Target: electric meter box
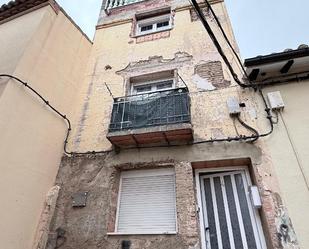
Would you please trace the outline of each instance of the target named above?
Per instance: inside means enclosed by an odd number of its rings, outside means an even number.
[[[227,101],[228,111],[229,109],[229,114],[232,116],[236,116],[240,114],[241,112],[241,111],[238,99],[235,97],[229,97]]]
[[[280,110],[284,109],[285,105],[281,95],[280,91],[274,91],[276,92],[271,92],[267,94],[268,100],[270,104],[270,108],[273,110]]]

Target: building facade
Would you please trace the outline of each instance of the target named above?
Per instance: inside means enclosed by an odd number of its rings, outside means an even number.
[[[53,219],[47,248],[134,248],[138,249],[167,248],[299,248],[294,231],[281,198],[280,188],[267,146],[262,138],[255,141],[254,129],[263,134],[271,133],[274,124],[260,127],[258,120],[267,120],[267,113],[257,113],[258,106],[262,98],[251,88],[244,89],[236,84],[213,43],[199,20],[196,12],[188,1],[173,0],[169,1],[103,1],[102,8],[84,82],[80,92],[79,114],[73,122],[73,131],[69,141],[70,151],[74,152],[74,156],[64,156],[55,182],[61,189]],[[229,50],[211,12],[203,5],[202,11],[223,47],[229,60],[237,73],[241,74],[240,67]],[[211,1],[212,6],[236,51],[237,46],[225,6],[223,1]]]
[[[0,26],[15,41],[18,36],[33,38],[26,40],[19,39],[21,49],[12,48],[13,41],[0,40],[11,53],[0,50],[1,55],[5,56],[0,73],[14,74],[29,83],[51,102],[56,103],[55,110],[67,114],[62,119],[54,116],[55,112],[38,101],[37,96],[28,100],[29,96],[12,80],[0,84],[0,129],[9,131],[0,151],[7,160],[1,159],[1,166],[8,175],[2,187],[12,181],[18,191],[7,194],[7,209],[16,210],[8,215],[3,211],[3,239],[6,249],[32,248],[39,249],[99,249],[207,249],[211,248],[286,249],[304,248],[308,245],[305,222],[298,213],[297,205],[293,200],[302,201],[304,213],[308,204],[301,171],[295,165],[287,175],[285,168],[289,160],[306,159],[306,143],[300,142],[298,156],[290,152],[294,147],[286,138],[290,136],[276,119],[275,112],[266,97],[272,89],[264,89],[252,72],[255,68],[247,67],[251,82],[239,82],[229,69],[200,20],[205,18],[235,73],[241,78],[242,69],[228,45],[217,23],[217,18],[237,54],[238,48],[223,0],[210,0],[211,9],[201,2],[199,8],[201,16],[188,0],[103,0],[93,44],[89,42],[55,1],[14,1],[0,10],[5,21]],[[20,153],[11,160],[13,149],[4,145],[13,144],[17,139],[8,142],[17,128],[6,118],[9,114],[7,107],[13,105],[2,100],[17,101],[14,94],[19,96],[16,116],[24,118],[14,123],[26,123],[26,118],[38,121],[18,133]],[[283,142],[286,146],[286,158],[277,150]],[[20,31],[22,24],[26,27],[33,32],[27,36]],[[21,108],[26,102],[34,106],[38,111]],[[29,2],[34,3],[29,11],[21,7]],[[9,170],[8,166],[23,170],[24,173]],[[299,119],[296,128],[307,120]],[[30,183],[14,176],[31,179]],[[295,120],[292,114],[287,120]],[[28,27],[25,18],[30,18]],[[37,51],[35,45],[43,49]]]

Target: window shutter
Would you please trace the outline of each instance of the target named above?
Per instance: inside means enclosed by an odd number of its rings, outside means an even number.
[[[155,170],[146,170],[122,172],[121,179],[118,213],[118,221],[117,232],[119,233],[132,234],[151,234],[172,233],[176,233],[176,214],[175,179],[175,174],[173,169],[159,169]]]

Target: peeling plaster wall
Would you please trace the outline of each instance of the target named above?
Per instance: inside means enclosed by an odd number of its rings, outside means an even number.
[[[114,167],[109,164],[113,158],[99,157],[87,157],[73,159],[69,158],[64,159],[56,182],[61,185],[62,189],[58,202],[55,218],[52,231],[56,231],[59,227],[65,231],[66,242],[61,248],[86,248],[90,249],[101,248],[109,249],[120,248],[122,240],[130,240],[132,243],[132,248],[155,249],[159,248],[166,249],[189,248],[195,246],[199,240],[197,228],[197,223],[195,211],[193,189],[193,182],[192,169],[190,164],[182,163],[175,163],[170,160],[159,162],[155,165],[150,162],[131,164]],[[109,225],[115,218],[115,207],[117,204],[117,193],[119,181],[119,171],[122,169],[130,169],[158,167],[166,167],[174,164],[176,175],[176,183],[177,187],[176,194],[179,221],[178,234],[175,236],[171,235],[117,236],[107,235],[107,232],[113,232]],[[89,195],[87,203],[87,207],[80,209],[71,209],[71,194],[84,190],[89,191]],[[58,243],[56,239],[51,238],[47,248],[55,248],[51,246]]]
[[[269,248],[298,248],[296,243],[294,247],[290,244],[282,245],[280,239],[282,235],[281,227],[284,216],[282,212],[284,208],[280,202],[279,188],[273,173],[271,160],[263,150],[264,146],[263,141],[255,145],[244,143],[230,143],[207,145],[195,145],[187,148],[153,149],[123,151],[118,155],[113,153],[101,156],[64,157],[58,175],[56,183],[61,189],[51,230],[47,249],[54,249],[56,244],[61,244],[65,241],[61,248],[67,249],[71,248],[80,249],[86,248],[91,249],[104,248],[108,249],[121,248],[122,240],[131,240],[132,248],[145,249],[178,249],[199,248],[199,228],[196,201],[195,196],[194,173],[191,162],[209,162],[203,167],[236,166],[247,165],[254,183],[258,185],[262,196],[263,206],[261,213],[263,225]],[[120,170],[156,168],[175,166],[176,176],[176,194],[178,225],[178,234],[174,235],[120,236],[107,235],[108,232],[113,232],[118,191]],[[72,194],[88,190],[89,194],[86,207],[76,209],[72,208]],[[63,236],[57,237],[57,230],[63,232]],[[234,158],[243,159],[244,164],[239,160],[234,162]],[[286,223],[291,232],[290,223]]]
[[[215,95],[199,90],[214,90],[209,85],[196,79],[195,68],[198,64],[214,61],[222,63],[222,68],[217,68],[227,82],[231,82],[231,95],[240,94],[231,77],[206,32],[200,22],[191,22],[190,8],[176,11],[174,18],[174,27],[170,32],[170,37],[153,41],[149,41],[138,44],[135,38],[130,37],[132,26],[132,20],[134,11],[126,13],[126,18],[131,17],[129,23],[116,23],[111,26],[99,26],[95,36],[94,45],[91,54],[83,87],[79,93],[80,99],[78,106],[78,114],[73,122],[73,134],[69,145],[70,149],[75,151],[104,150],[108,149],[112,146],[106,138],[113,101],[105,85],[107,83],[115,97],[125,96],[126,92],[126,77],[117,73],[127,67],[131,63],[146,62],[153,57],[160,56],[164,60],[172,60],[180,53],[186,53],[193,58],[182,63],[170,65],[170,69],[177,69],[179,74],[185,81],[192,93],[192,109],[194,113],[203,113],[208,112],[207,107],[203,107],[202,102],[215,108],[217,104],[207,101],[208,95]],[[230,24],[227,18],[224,4],[221,2],[214,5],[214,8],[219,15],[223,25],[234,41]],[[135,75],[164,70],[162,66],[152,66],[153,69],[135,68]],[[223,99],[220,115],[230,122],[226,106]],[[196,138],[206,138],[211,132],[205,129],[200,132],[196,131]],[[144,9],[139,9],[145,11],[161,5],[155,1],[145,1],[149,3]],[[106,23],[117,19],[123,19],[122,14],[116,15],[112,14],[105,19]],[[205,120],[198,120],[200,116],[195,117],[193,113],[193,123],[201,122],[205,124]],[[227,135],[235,135],[233,123]],[[227,96],[229,90],[223,90],[223,94]],[[214,112],[213,118],[218,119]],[[198,99],[200,105],[196,105]],[[168,63],[163,66],[167,68]],[[215,29],[218,34],[219,30]]]
[[[199,248],[199,228],[196,207],[194,179],[192,163],[201,161],[205,163],[226,160],[228,162],[215,166],[240,166],[233,164],[235,159],[249,159],[247,164],[254,182],[258,185],[263,201],[261,215],[268,248],[275,249],[291,248],[289,244],[283,245],[281,241],[284,207],[280,201],[280,192],[270,157],[262,140],[254,145],[242,142],[187,146],[176,148],[163,148],[123,151],[118,154],[112,153],[100,156],[64,157],[56,182],[61,188],[54,219],[52,224],[48,249],[54,249],[59,242],[64,249],[121,248],[122,240],[131,240],[133,249],[164,249],[169,248],[194,249]],[[227,99],[232,96],[237,98],[243,104],[241,117],[246,123],[260,130],[257,124],[257,110],[259,103],[253,90],[243,89],[236,85],[200,22],[191,21],[190,7],[176,4],[181,1],[168,1],[147,1],[129,6],[125,12],[122,8],[114,10],[108,15],[102,10],[83,86],[79,94],[78,112],[73,123],[73,131],[69,143],[70,150],[81,152],[109,150],[112,146],[106,138],[108,131],[113,100],[105,85],[106,82],[115,97],[125,96],[128,89],[127,82],[130,77],[167,70],[176,69],[189,87],[191,100],[191,114],[195,141],[201,141],[206,139],[232,137],[239,135],[250,135],[252,134],[230,118],[226,103]],[[176,236],[159,235],[153,236],[113,236],[106,234],[114,230],[120,170],[166,166],[172,164],[176,171],[178,224],[179,232]],[[133,14],[137,11],[145,11],[171,3],[174,14],[174,26],[168,35],[158,35],[155,39],[146,38],[141,42],[132,36]],[[214,3],[214,8],[233,43],[236,44],[223,2]],[[89,201],[86,208],[72,210],[71,203],[73,194],[82,191],[90,191]],[[222,39],[213,21],[210,21],[217,35]],[[234,67],[239,69],[229,53],[227,53]],[[198,66],[202,66],[203,72],[198,74]],[[262,126],[268,132],[269,126]],[[291,224],[287,224],[291,229],[293,231]]]

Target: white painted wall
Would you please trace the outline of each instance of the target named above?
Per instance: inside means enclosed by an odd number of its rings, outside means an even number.
[[[301,248],[309,248],[308,223],[309,225],[309,193],[305,178],[309,179],[309,117],[308,113],[309,101],[309,80],[301,82],[298,82],[268,87],[264,90],[265,96],[269,92],[276,91],[280,91],[284,100],[286,106],[282,114],[283,120],[279,115],[279,123],[275,127],[274,133],[266,139],[269,151],[270,150],[275,169],[280,185],[282,192],[282,196],[286,205],[300,243]]]
[[[0,216],[0,248],[7,249],[31,249],[46,196],[49,190],[53,186],[63,152],[63,146],[67,128],[66,123],[56,115],[44,104],[24,87],[13,80],[8,80],[5,90],[0,97],[0,129],[1,133],[0,146],[0,193],[1,197]],[[56,14],[52,7],[48,6],[0,25],[0,73],[8,73],[13,74],[27,82],[50,101],[57,109],[66,114],[71,118],[74,111],[75,95],[80,86],[91,45],[91,44],[62,12]],[[6,39],[1,35],[6,33]]]

